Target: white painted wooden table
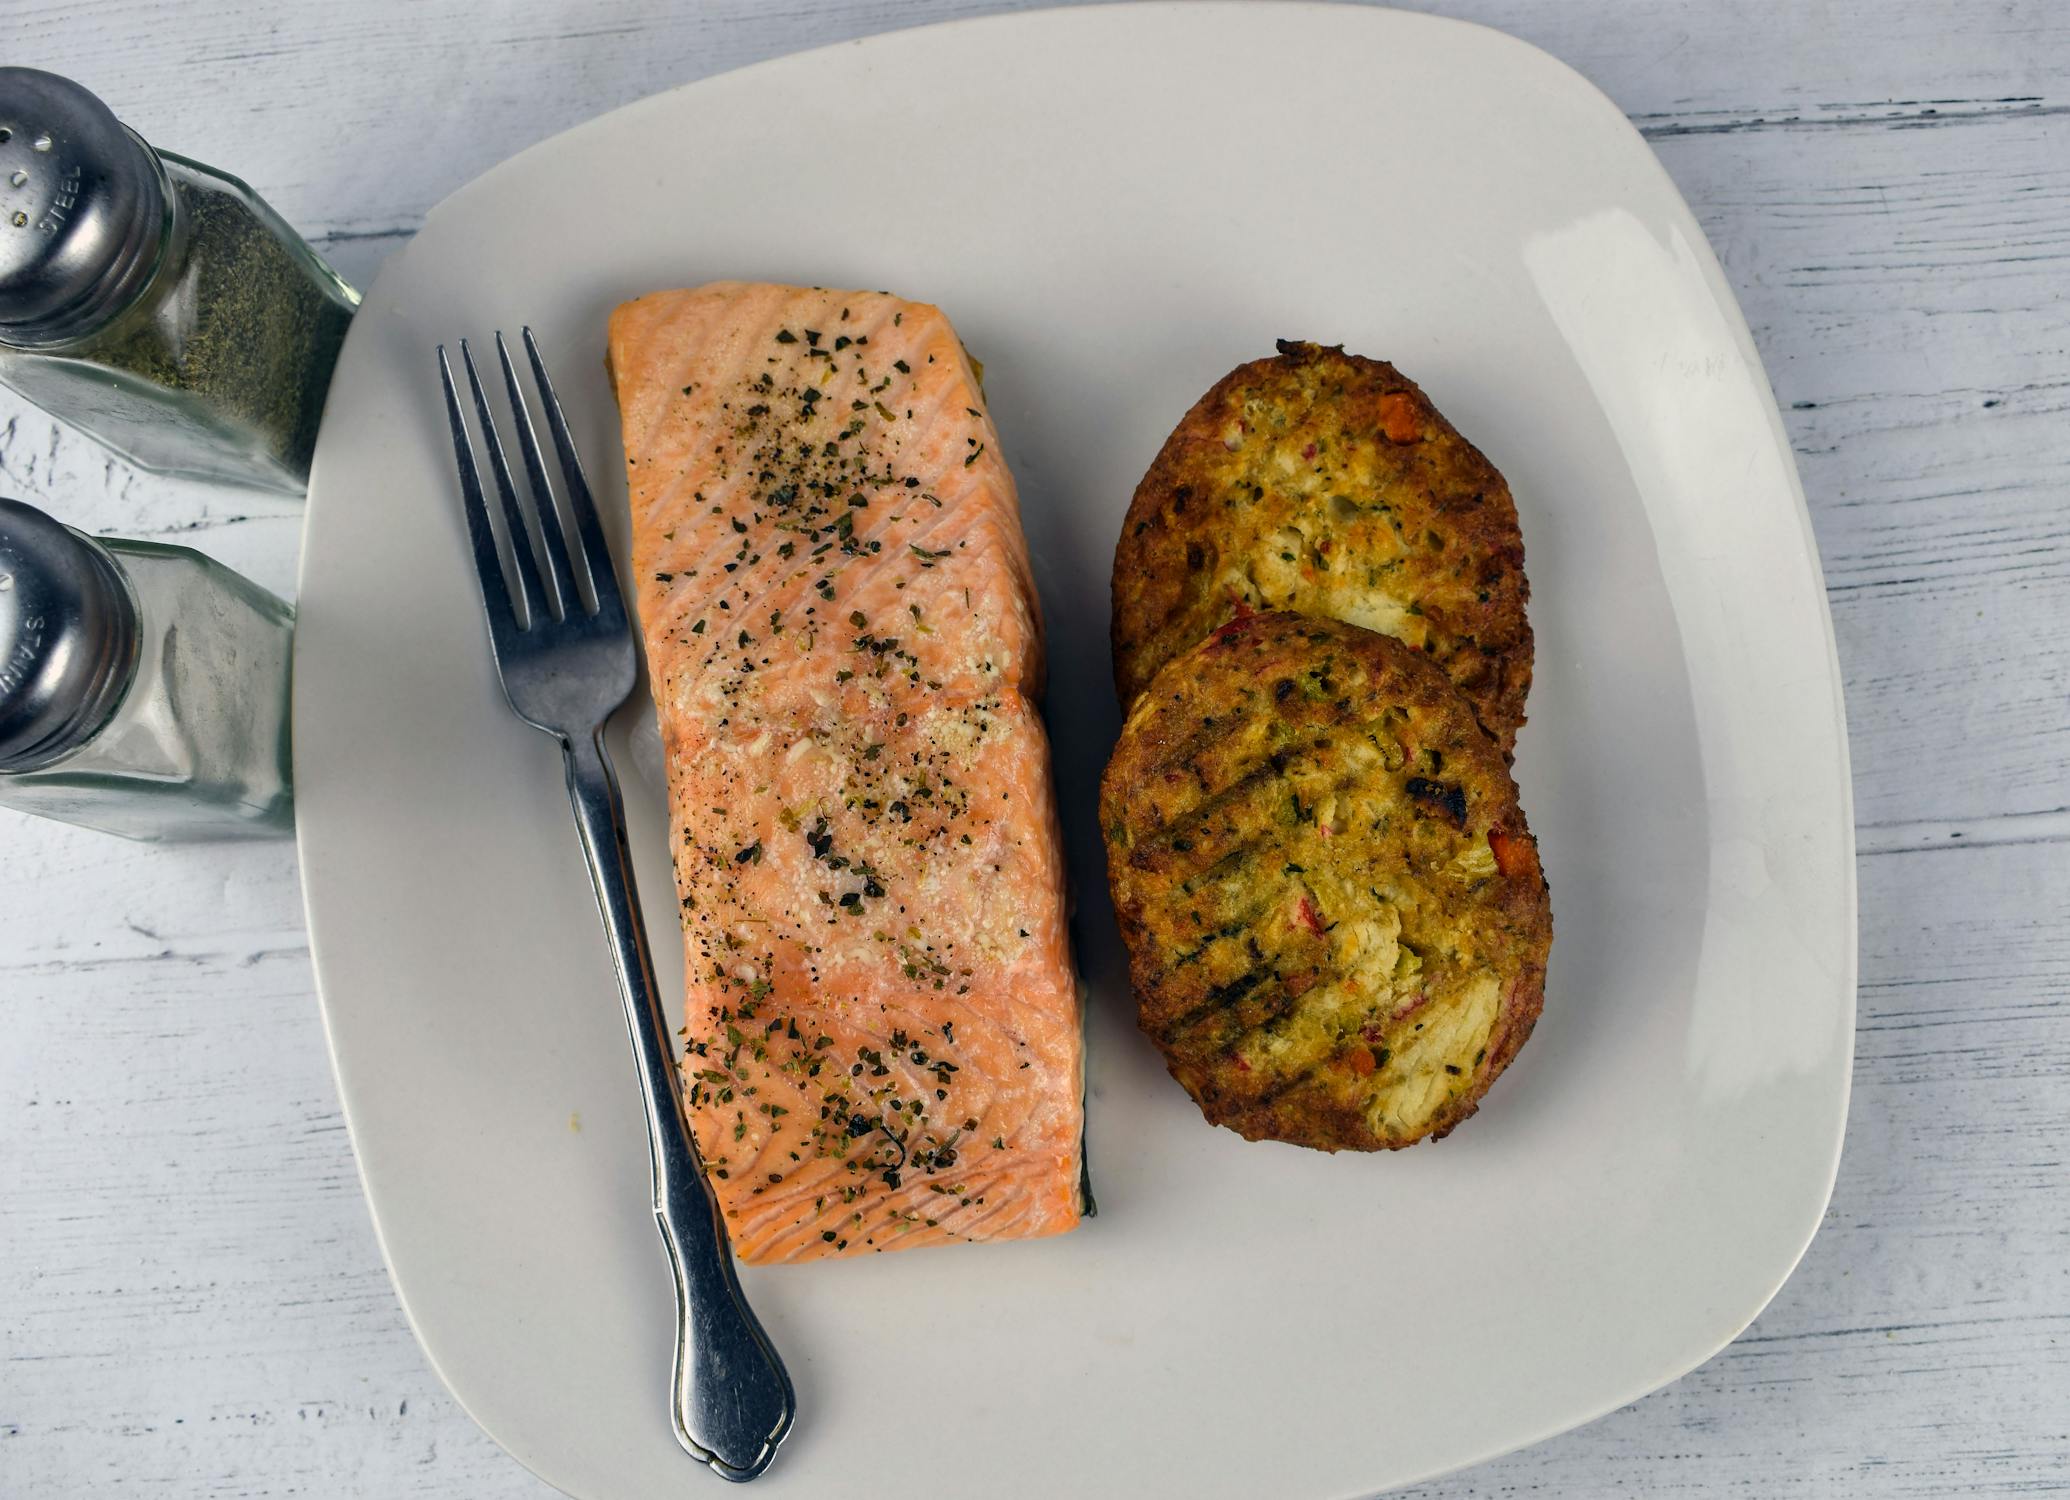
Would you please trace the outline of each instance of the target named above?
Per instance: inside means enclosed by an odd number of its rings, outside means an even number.
[[[1581,1431],[1419,1492],[1426,1495],[1923,1495],[2070,1490],[2070,655],[2070,16],[2055,0],[1778,0],[1458,1],[1433,7],[1516,31],[1590,75],[1643,127],[1710,234],[1767,359],[1809,493],[1846,671],[1861,855],[1862,982],[1853,1114],[1833,1207],[1801,1270],[1744,1338],[1680,1384]],[[98,1495],[547,1496],[442,1391],[404,1325],[371,1233],[324,1052],[289,846],[147,849],[0,812],[0,1498]],[[597,4],[213,3],[161,9],[108,0],[3,0],[5,59],[77,75],[153,141],[245,175],[361,285],[443,194],[516,149],[624,101],[758,58],[900,25],[1014,7],[977,0],[607,0]],[[0,392],[0,487],[83,526],[192,543],[291,594],[298,507],[144,480]]]

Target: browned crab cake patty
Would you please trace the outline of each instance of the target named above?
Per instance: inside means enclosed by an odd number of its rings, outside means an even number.
[[[1129,954],[1140,1023],[1209,1120],[1244,1134],[1330,1150],[1395,1148],[1447,1133],[1470,1113],[1528,1036],[1540,1011],[1552,923],[1546,883],[1505,759],[1446,676],[1420,653],[1386,636],[1331,620],[1273,613],[1240,617],[1164,667],[1133,705],[1102,784],[1101,812],[1112,894]]]
[[[1437,412],[1418,387],[1388,364],[1309,343],[1279,342],[1280,355],[1239,366],[1198,401],[1170,435],[1135,492],[1117,547],[1113,576],[1112,636],[1117,688],[1125,708],[1163,665],[1241,609],[1282,609],[1345,620],[1406,641],[1429,654],[1465,694],[1507,754],[1522,723],[1533,663],[1522,541],[1514,502],[1500,473]]]

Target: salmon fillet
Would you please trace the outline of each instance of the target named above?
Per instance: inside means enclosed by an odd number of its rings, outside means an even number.
[[[1064,1232],[1082,1216],[1081,1014],[1066,930],[1063,864],[1045,733],[1036,707],[1044,672],[1041,626],[1014,485],[968,358],[940,310],[877,293],[719,282],[640,298],[614,310],[608,340],[628,462],[637,604],[668,767],[671,835],[687,957],[686,1094],[696,1137],[742,1261],[768,1263]]]

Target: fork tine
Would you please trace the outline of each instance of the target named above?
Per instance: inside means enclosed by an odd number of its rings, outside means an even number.
[[[515,419],[519,445],[539,526],[543,570],[548,576],[548,587],[561,615],[587,606],[571,572],[571,561],[554,495],[547,477],[530,410],[503,335],[499,330],[494,338]]]
[[[601,529],[596,508],[559,402],[530,327],[525,326],[522,336],[564,475],[570,512],[578,534],[598,611],[623,617],[623,606],[609,549]]]
[[[542,601],[542,584],[533,560],[532,546],[526,522],[518,500],[484,386],[479,377],[467,339],[462,339],[459,346],[501,501],[514,567],[514,591],[524,607],[525,629],[542,621],[545,611]]]
[[[438,360],[451,428],[463,506],[483,604],[490,623],[492,641],[522,628],[517,621],[482,490],[478,468],[445,347],[438,346]]]

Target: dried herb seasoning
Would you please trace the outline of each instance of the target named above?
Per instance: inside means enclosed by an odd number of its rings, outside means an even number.
[[[294,490],[305,484],[329,379],[359,299],[247,185],[198,163],[154,150],[120,125],[101,102],[68,80],[26,69],[0,68],[0,102],[13,114],[49,122],[47,128],[0,138],[8,212],[0,215],[0,380],[143,467],[190,477]]]

